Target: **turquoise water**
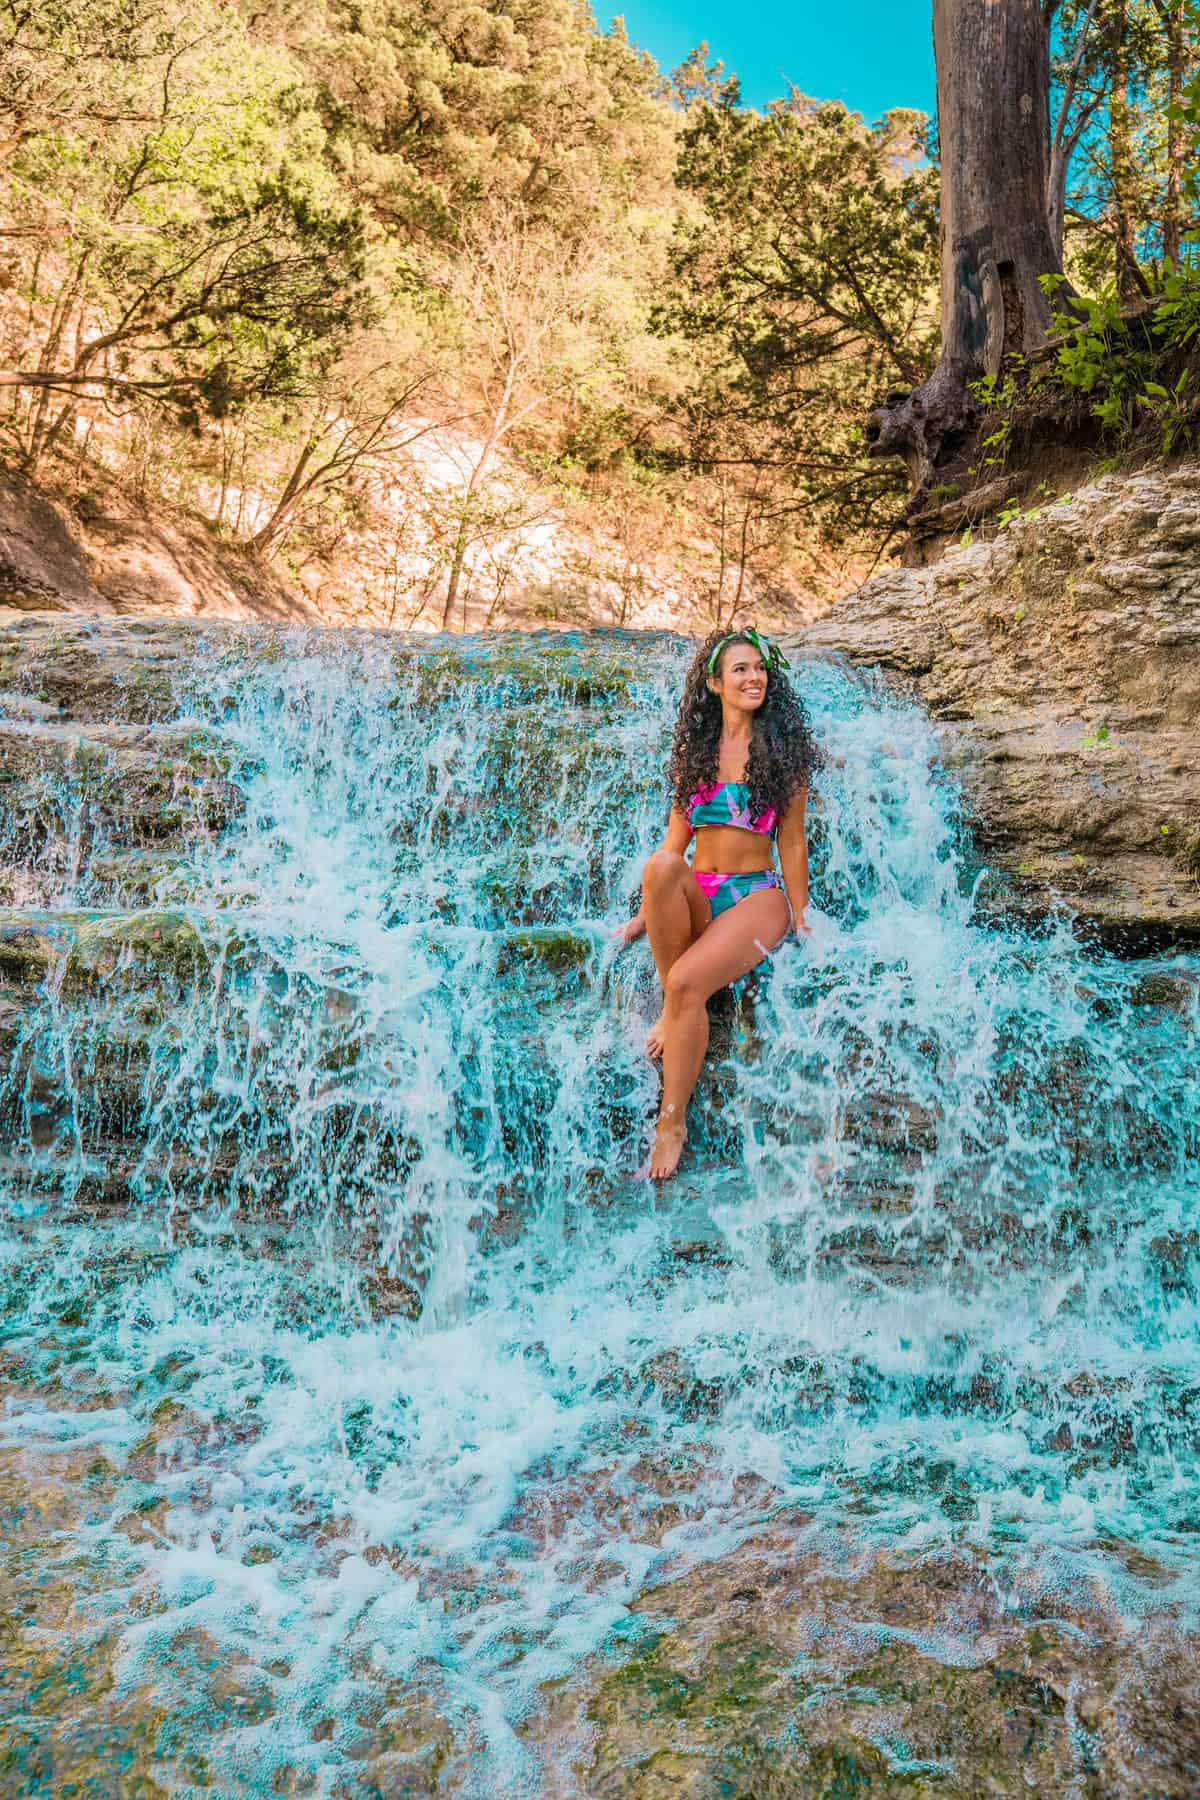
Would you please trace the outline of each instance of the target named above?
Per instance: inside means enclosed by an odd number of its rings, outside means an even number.
[[[223,831],[199,826],[162,876],[139,938],[112,883],[100,891],[69,770],[46,801],[51,845],[25,872],[29,905],[94,913],[63,928],[37,1003],[15,1030],[1,1104],[8,1150],[0,1274],[5,1333],[0,1444],[40,1481],[90,1455],[97,1493],[54,1554],[81,1592],[82,1624],[112,1643],[117,1694],[152,1690],[202,1746],[205,1780],[221,1792],[353,1792],[364,1718],[396,1689],[418,1687],[477,1744],[480,1792],[538,1792],[544,1778],[519,1731],[545,1683],[639,1641],[639,1594],[722,1555],[772,1516],[801,1507],[813,1525],[914,1560],[974,1549],[1015,1605],[1086,1589],[1129,1622],[1154,1612],[1192,1623],[1200,1525],[1196,961],[1124,963],[1082,951],[1064,920],[1036,931],[979,924],[974,867],[927,720],[868,681],[825,663],[796,670],[829,759],[813,808],[814,936],[780,955],[737,1009],[723,1007],[681,1177],[657,1195],[640,1176],[657,1087],[640,1045],[656,999],[646,950],[612,945],[664,816],[663,759],[687,649],[672,639],[620,633],[434,643],[308,633],[217,641],[178,683],[170,725],[218,749],[246,807]],[[198,1698],[197,1641],[238,1677],[239,1709]]]

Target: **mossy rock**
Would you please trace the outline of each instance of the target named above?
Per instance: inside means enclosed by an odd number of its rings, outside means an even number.
[[[507,691],[503,698],[589,706],[626,699],[639,674],[640,661],[661,643],[681,642],[664,633],[647,642],[647,634],[597,630],[584,632],[541,631],[432,639],[418,649],[407,647],[395,654],[396,678],[426,704],[473,683]]]
[[[123,726],[86,727],[0,720],[0,813],[40,844],[77,830],[80,802],[85,802],[85,832],[100,833],[120,842],[157,843],[192,824],[219,831],[244,811],[244,796],[228,773],[233,761],[230,750],[204,734],[159,734]]]
[[[1135,1007],[1174,1012],[1186,1018],[1195,1007],[1198,989],[1194,979],[1182,974],[1177,975],[1165,972],[1158,972],[1144,976],[1129,991],[1129,1003]]]
[[[149,911],[112,919],[89,920],[78,932],[71,958],[68,980],[72,986],[88,987],[95,980],[103,981],[124,962],[131,962],[186,982],[194,981],[208,966],[208,953],[194,926],[182,913]]]
[[[154,910],[124,914],[85,912],[29,913],[11,909],[0,911],[0,973],[24,987],[40,985],[62,963],[62,996],[73,998],[103,987],[121,966],[131,963],[184,983],[196,980],[208,967],[208,952],[196,928],[183,913]]]
[[[865,1794],[920,1795],[929,1791],[922,1781],[902,1775],[870,1739],[845,1730],[832,1741],[810,1741],[802,1725],[814,1685],[781,1667],[772,1646],[751,1636],[724,1640],[707,1649],[699,1662],[686,1643],[668,1632],[654,1640],[606,1678],[587,1712],[598,1745],[586,1790],[600,1800],[664,1800],[682,1793],[703,1800],[842,1800]]]
[[[535,964],[556,972],[576,971],[587,964],[594,948],[594,940],[590,935],[560,927],[541,927],[533,926],[506,933],[501,938],[497,949],[496,972],[498,977],[511,973],[514,969]]]

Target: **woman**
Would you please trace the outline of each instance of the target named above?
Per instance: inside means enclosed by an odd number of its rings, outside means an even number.
[[[665,837],[644,868],[641,908],[618,934],[625,944],[647,933],[665,996],[662,1012],[648,1039],[648,1051],[663,1058],[662,1099],[647,1173],[656,1181],[674,1174],[686,1138],[686,1111],[709,1043],[708,1000],[713,993],[742,977],[782,942],[791,926],[801,934],[810,893],[805,818],[809,777],[819,758],[803,708],[782,671],[788,665],[779,650],[753,628],[727,634],[714,633],[702,646],[688,671],[670,759],[673,801]],[[782,880],[772,866],[772,841],[777,843]],[[683,853],[695,837],[694,859],[690,868]]]

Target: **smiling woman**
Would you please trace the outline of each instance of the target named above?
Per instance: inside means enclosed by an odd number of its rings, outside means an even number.
[[[642,906],[619,934],[624,943],[648,934],[664,995],[663,1011],[648,1040],[648,1051],[664,1059],[660,1112],[647,1172],[656,1181],[675,1173],[686,1138],[686,1112],[708,1048],[708,1001],[714,993],[745,975],[781,944],[790,930],[806,934],[809,879],[805,816],[809,777],[818,758],[803,708],[783,673],[786,663],[780,651],[753,627],[734,633],[713,633],[699,649],[688,672],[676,728],[670,766],[674,797],[665,836],[644,867]],[[772,865],[772,844],[778,847],[782,878]],[[684,854],[693,837],[696,843],[690,868]]]

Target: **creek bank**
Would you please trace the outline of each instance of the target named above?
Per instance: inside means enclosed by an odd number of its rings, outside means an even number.
[[[0,608],[109,616],[148,614],[180,619],[196,617],[264,622],[319,622],[323,610],[310,596],[284,581],[264,562],[185,516],[149,515],[109,481],[81,491],[41,489],[0,465]]]
[[[141,502],[102,468],[59,472],[37,486],[0,461],[0,619],[4,609],[272,623],[298,623],[427,633],[441,628],[446,577],[441,539],[413,523],[433,493],[446,508],[466,477],[455,435],[432,437],[415,463],[433,484],[409,494],[402,480],[325,548],[265,557],[241,536],[163,498]],[[459,632],[615,625],[632,629],[706,632],[719,580],[731,590],[737,576],[707,539],[629,523],[616,529],[604,513],[540,485],[518,459],[501,455],[493,501],[527,518],[476,545],[451,628]],[[745,568],[738,584],[748,607],[773,628],[797,629],[823,609],[821,593]],[[821,557],[807,576],[827,592],[841,591],[854,574],[832,557]]]
[[[1028,511],[989,541],[958,546],[933,566],[885,570],[843,600],[798,640],[804,653],[832,653],[890,673],[910,690],[940,726],[943,759],[963,783],[980,853],[1000,876],[983,894],[985,907],[1042,913],[1062,901],[1110,946],[1134,952],[1200,936],[1200,465],[1190,464],[1168,471],[1106,477],[1073,496]]]

